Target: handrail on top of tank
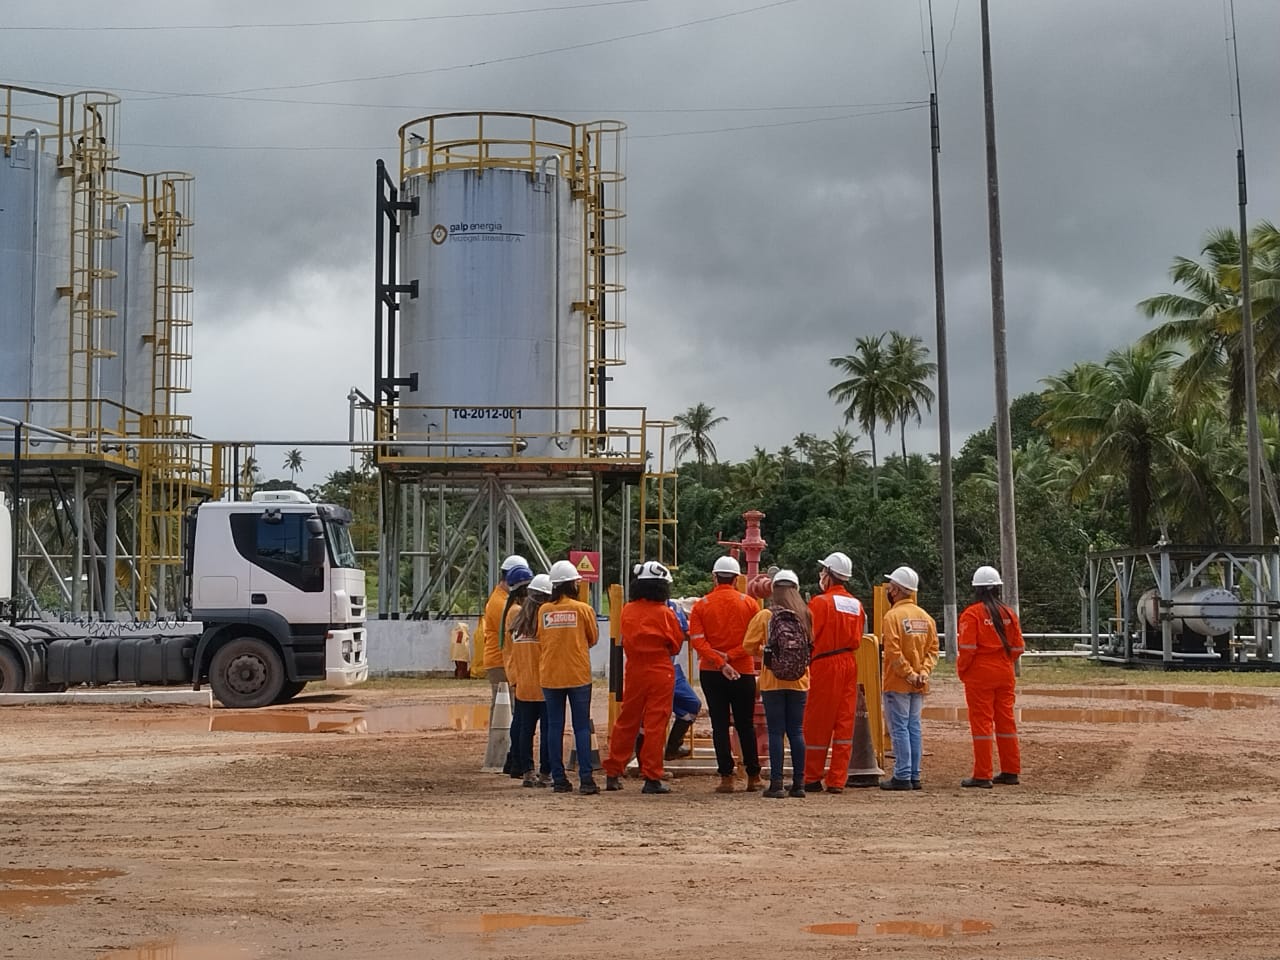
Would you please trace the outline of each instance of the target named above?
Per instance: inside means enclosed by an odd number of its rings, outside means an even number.
[[[0,90],[4,90],[3,109],[4,130],[0,143],[7,157],[14,142],[27,134],[25,130],[20,130],[16,139],[14,135],[14,121],[50,125],[56,129],[56,133],[42,134],[40,138],[42,144],[51,139],[57,141],[57,162],[62,165],[66,158],[65,146],[77,135],[84,135],[90,128],[90,124],[74,126],[75,108],[78,102],[83,108],[92,108],[91,113],[99,107],[115,107],[121,103],[117,95],[101,90],[82,90],[67,94],[60,94],[35,88],[11,84],[0,84]],[[50,101],[56,105],[56,111],[47,113],[14,113],[14,93],[30,95]],[[100,124],[102,119],[95,114],[95,123]]]

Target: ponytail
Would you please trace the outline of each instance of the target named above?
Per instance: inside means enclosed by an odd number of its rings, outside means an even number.
[[[978,601],[982,603],[987,612],[1003,646],[1006,656],[1013,658],[1012,648],[1008,641],[1004,621],[1004,612],[1010,609],[999,601],[999,587],[978,587],[975,592]]]

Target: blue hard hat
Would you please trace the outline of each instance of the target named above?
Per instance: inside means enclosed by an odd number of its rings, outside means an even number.
[[[526,566],[518,565],[507,571],[504,578],[508,587],[514,589],[526,585],[532,581],[534,575],[531,569]]]

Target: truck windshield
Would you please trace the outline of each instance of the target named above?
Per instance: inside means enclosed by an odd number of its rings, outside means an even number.
[[[348,525],[336,520],[330,519],[325,521],[325,528],[332,555],[332,562],[336,568],[358,568],[357,560]]]

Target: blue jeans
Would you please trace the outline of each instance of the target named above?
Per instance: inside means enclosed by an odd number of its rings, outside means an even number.
[[[801,690],[770,690],[760,692],[767,724],[771,783],[781,783],[784,774],[783,751],[784,732],[789,743],[792,761],[793,785],[802,785],[804,781],[804,770],[806,750],[803,738],[803,720],[808,691]]]
[[[512,742],[518,773],[528,773],[534,769],[533,754],[533,742],[536,729],[541,727],[539,769],[542,774],[549,775],[550,771],[549,750],[547,731],[546,705],[544,701],[526,701],[517,699],[514,704],[515,708],[514,713],[519,722],[519,739]]]
[[[689,720],[695,720],[702,708],[702,703],[688,681],[680,664],[676,663],[675,668],[675,684],[673,694],[673,712],[678,719]]]
[[[885,692],[883,696],[895,761],[892,775],[895,780],[919,780],[922,748],[921,713],[924,697],[922,693]]]
[[[567,780],[563,757],[563,738],[566,716],[566,701],[571,717],[581,782],[591,781],[593,769],[591,761],[590,722],[591,683],[575,687],[543,689],[547,712],[546,738],[552,779],[556,784]]]

